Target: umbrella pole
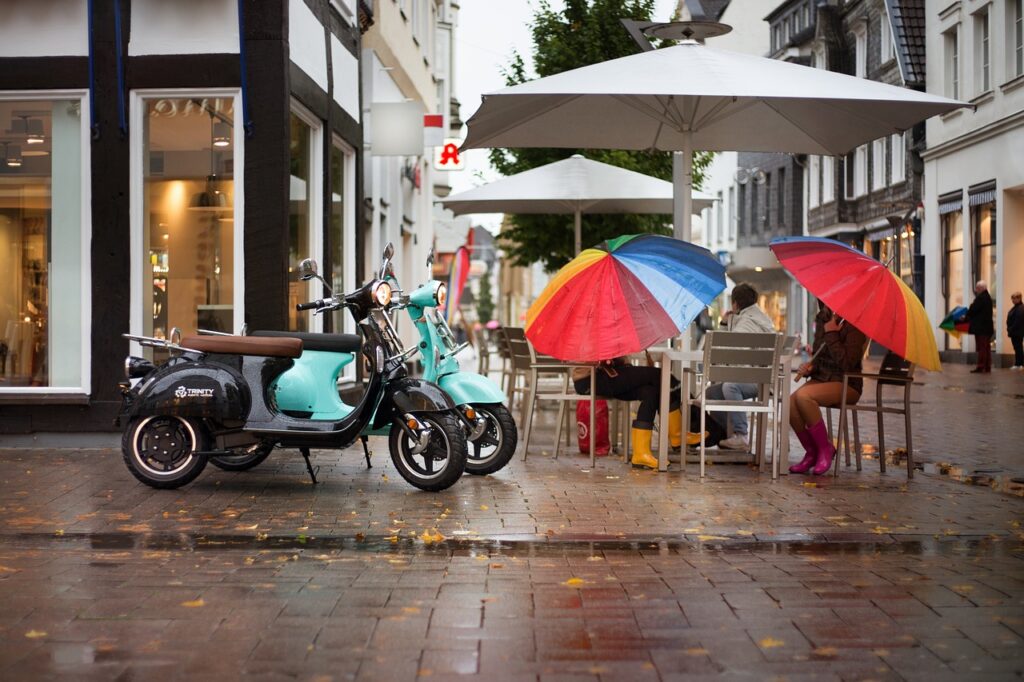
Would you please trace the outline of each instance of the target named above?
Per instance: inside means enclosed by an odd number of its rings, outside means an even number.
[[[691,133],[687,131],[683,135],[683,150],[679,152],[673,152],[673,237],[688,242],[692,241],[692,174],[693,152]],[[691,350],[692,344],[691,328],[686,328],[681,334],[679,346],[682,350]]]
[[[578,256],[581,252],[582,248],[581,225],[581,211],[578,206],[574,214],[574,239],[575,255]]]
[[[691,133],[685,132],[683,138],[683,148],[681,152],[673,152],[673,213],[674,237],[686,241],[692,241],[692,199],[693,181],[692,174],[693,152]]]

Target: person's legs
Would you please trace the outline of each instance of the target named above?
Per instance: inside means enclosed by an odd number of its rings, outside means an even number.
[[[747,441],[748,429],[748,419],[746,411],[727,412],[734,433],[728,438],[719,443],[719,448],[745,450],[749,447]],[[758,385],[752,384],[727,382],[722,385],[722,392],[726,400],[735,401],[749,400],[758,396]]]
[[[1013,347],[1015,356],[1014,365],[1016,367],[1024,367],[1024,337],[1018,336],[1011,336],[1011,343]]]
[[[794,394],[795,399],[795,408],[800,411],[801,420],[807,425],[807,432],[813,441],[817,457],[813,470],[814,475],[819,475],[827,471],[831,465],[835,450],[828,436],[827,429],[821,416],[820,407],[837,407],[841,404],[842,392],[842,384],[837,382],[807,384]],[[859,393],[851,388],[847,389],[847,402],[855,402],[859,397]]]
[[[987,372],[991,372],[991,336],[974,335],[976,347],[977,357],[977,365],[974,373]]]
[[[633,448],[631,463],[635,466],[656,469],[659,461],[651,453],[651,439],[654,419],[657,412],[660,393],[660,372],[655,369],[653,374],[646,372],[632,372],[631,369],[654,369],[654,368],[615,367],[616,375],[612,378],[602,371],[595,374],[598,394],[622,400],[639,401],[637,416],[631,426],[632,430],[631,437]]]

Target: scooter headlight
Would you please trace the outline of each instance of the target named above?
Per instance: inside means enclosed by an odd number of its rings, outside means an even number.
[[[444,308],[446,304],[447,296],[447,288],[446,284],[442,283],[437,287],[435,294],[436,303],[438,308]]]
[[[382,282],[373,290],[373,297],[375,302],[382,307],[387,305],[390,303],[392,296],[392,290],[390,285],[386,282]]]
[[[124,366],[126,379],[143,378],[155,369],[155,365],[147,359],[135,356],[126,357]]]

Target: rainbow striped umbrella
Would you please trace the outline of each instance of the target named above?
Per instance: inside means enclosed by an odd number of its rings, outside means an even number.
[[[527,312],[526,335],[538,351],[567,361],[599,361],[634,353],[681,332],[725,287],[725,268],[708,250],[690,243],[663,236],[644,234],[620,236],[585,250],[557,273]]]
[[[773,240],[769,245],[783,267],[813,295],[867,336],[897,354],[923,368],[938,371],[941,367],[932,326],[920,301],[911,289],[881,262],[843,243],[830,239],[814,237],[788,237]]]

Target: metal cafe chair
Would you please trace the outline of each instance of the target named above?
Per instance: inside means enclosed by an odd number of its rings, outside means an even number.
[[[775,415],[776,407],[770,396],[776,385],[780,352],[785,339],[783,335],[770,333],[746,333],[713,331],[708,333],[705,339],[703,367],[698,400],[700,405],[700,434],[706,429],[706,411],[727,412],[749,412],[758,415],[756,457],[762,462],[766,454],[766,418]],[[745,383],[758,385],[758,394],[755,399],[738,401],[709,399],[706,392],[709,384],[726,382]],[[702,439],[700,450],[700,477],[705,477],[706,446]]]
[[[844,373],[842,400],[840,410],[839,425],[840,433],[845,433],[846,429],[847,413],[850,413],[854,427],[854,448],[857,470],[861,471],[861,445],[859,441],[858,412],[874,412],[877,416],[879,443],[880,472],[885,473],[886,469],[884,422],[884,415],[889,414],[903,415],[904,422],[907,456],[907,479],[913,478],[913,458],[911,408],[911,394],[915,365],[890,351],[886,354],[877,373]],[[875,402],[871,404],[864,404],[859,400],[854,404],[847,404],[846,395],[849,378],[873,379],[876,383]],[[883,402],[883,388],[887,386],[902,388],[902,405]],[[847,461],[849,461],[849,441],[846,437],[845,442]],[[838,476],[838,454],[834,467],[834,476]]]

